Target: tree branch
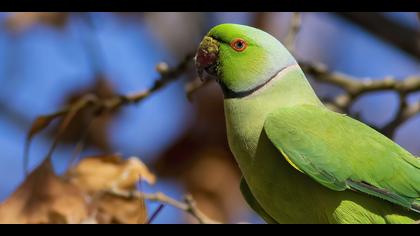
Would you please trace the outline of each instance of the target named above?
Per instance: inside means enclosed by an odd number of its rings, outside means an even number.
[[[186,94],[189,101],[192,101],[192,97],[196,91],[210,83],[211,80],[207,79],[203,81],[200,80],[202,79],[197,78],[187,83],[186,84],[184,88]]]
[[[222,223],[211,219],[205,215],[202,211],[197,208],[196,204],[191,195],[185,195],[184,199],[182,202],[174,199],[168,196],[163,193],[159,192],[151,194],[144,193],[137,191],[128,192],[119,190],[113,190],[107,192],[113,195],[126,198],[139,198],[152,201],[161,203],[172,206],[186,212],[196,219],[200,224],[220,224]]]
[[[146,223],[147,224],[151,224],[158,215],[161,212],[165,205],[164,204],[160,204],[159,206],[148,220]]]
[[[327,67],[321,64],[311,64],[303,62],[299,62],[302,68],[307,73],[313,75],[313,79],[318,81],[335,85],[343,89],[345,92],[337,97],[327,105],[337,108],[336,110],[348,113],[351,106],[356,99],[363,94],[370,92],[381,91],[385,91],[389,90],[398,93],[400,103],[398,112],[392,121],[382,128],[374,127],[387,136],[392,137],[399,125],[420,113],[420,102],[409,105],[406,100],[408,94],[415,92],[420,91],[420,76],[410,76],[398,81],[395,77],[387,77],[381,80],[359,79],[340,73],[329,71]]]
[[[299,32],[301,28],[302,19],[301,14],[300,12],[293,12],[288,33],[286,36],[285,41],[285,46],[287,47],[291,54],[294,54],[296,41],[296,37]]]
[[[48,115],[38,117],[32,124],[30,131],[28,132],[24,150],[24,164],[25,174],[27,171],[27,163],[30,145],[33,137],[46,128],[55,120],[59,118],[62,118],[58,133],[57,133],[53,143],[47,155],[47,158],[51,158],[54,150],[57,145],[62,134],[76,114],[83,109],[90,107],[95,111],[93,117],[100,116],[106,112],[110,112],[125,105],[137,103],[148,97],[155,92],[160,90],[168,84],[174,81],[184,74],[192,60],[194,54],[188,54],[175,68],[170,68],[164,63],[159,64],[156,69],[160,73],[160,77],[155,81],[152,87],[147,90],[128,95],[117,95],[113,97],[105,99],[100,99],[92,94],[87,94],[72,104],[67,106],[58,112]]]
[[[394,90],[400,93],[406,93],[406,94],[418,91],[420,90],[420,76],[410,76],[402,80],[398,80],[394,77],[387,77],[381,80],[375,80],[367,79],[361,80],[351,76],[340,73],[329,71],[325,65],[319,63],[317,64],[311,64],[303,62],[300,62],[301,67],[306,72],[313,75],[316,80],[323,82],[334,84],[340,87],[345,90],[351,95],[355,97],[367,92],[370,92],[386,90]]]

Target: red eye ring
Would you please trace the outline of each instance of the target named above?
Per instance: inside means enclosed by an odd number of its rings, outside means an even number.
[[[240,52],[244,51],[247,47],[248,46],[245,40],[238,38],[233,40],[232,40],[230,44],[231,47],[236,51]]]

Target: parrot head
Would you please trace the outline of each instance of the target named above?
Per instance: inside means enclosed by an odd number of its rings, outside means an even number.
[[[195,57],[195,63],[198,75],[202,78],[205,71],[211,77],[215,77],[219,83],[226,97],[235,97],[235,95],[246,93],[254,90],[263,85],[283,69],[288,66],[297,63],[284,46],[275,38],[269,34],[259,29],[243,25],[235,24],[221,24],[212,28],[203,39],[200,44]]]

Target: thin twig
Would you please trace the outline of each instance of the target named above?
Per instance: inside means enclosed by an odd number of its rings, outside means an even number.
[[[95,115],[91,113],[87,123],[87,124],[82,131],[81,137],[80,138],[76,145],[72,156],[69,162],[68,169],[69,169],[75,165],[80,158],[81,153],[82,153],[89,135],[90,130],[91,132],[92,124],[93,124],[96,117],[92,115]]]
[[[192,216],[201,224],[220,224],[220,222],[211,219],[205,215],[202,211],[197,208],[196,204],[191,195],[186,195],[183,202],[178,201],[162,193],[158,192],[159,193],[151,194],[142,194],[145,200],[146,199],[151,201],[155,201],[165,203],[172,206],[184,211],[188,213]]]
[[[161,212],[165,205],[164,204],[160,204],[159,206],[151,216],[146,223],[147,224],[151,224],[160,212]]]
[[[192,98],[195,92],[209,84],[210,81],[214,81],[212,80],[207,79],[203,81],[202,80],[198,78],[195,79],[185,84],[185,87],[184,87],[186,95],[189,101],[190,101],[194,100]]]
[[[382,128],[381,129],[383,133],[390,137],[392,137],[399,126],[401,124],[412,118],[417,115],[420,114],[420,102],[413,103],[415,104],[405,106],[403,109],[399,109],[399,111],[393,121],[388,124]]]
[[[96,101],[96,97],[91,97],[93,96],[89,95],[82,100],[78,100],[74,105],[70,106],[69,110],[64,117],[58,129],[58,131],[48,152],[46,158],[51,160],[52,156],[52,155],[60,140],[65,131],[76,115],[83,109],[90,104],[95,102]]]
[[[160,78],[155,81],[152,87],[145,91],[140,92],[129,95],[118,96],[103,100],[100,100],[98,105],[104,109],[108,111],[116,109],[122,106],[122,105],[138,103],[139,102],[146,98],[153,93],[163,88],[169,83],[174,81],[180,77],[187,70],[188,66],[192,60],[193,56],[192,54],[188,54],[177,66],[173,68],[160,69],[157,71],[161,74]]]
[[[292,15],[291,19],[290,26],[288,33],[286,36],[285,41],[285,46],[287,47],[291,54],[294,54],[295,50],[296,38],[298,33],[299,33],[301,26],[301,21],[302,21],[300,12],[293,12]]]
[[[58,131],[50,148],[46,157],[50,159],[62,135],[76,114],[83,109],[92,107],[95,108],[95,116],[100,116],[106,112],[110,112],[125,105],[137,103],[163,88],[168,84],[178,79],[182,75],[183,75],[188,68],[189,64],[192,62],[193,54],[189,54],[174,68],[165,67],[158,70],[160,76],[154,83],[152,87],[147,90],[128,95],[117,95],[113,97],[104,99],[100,99],[96,96],[92,94],[88,94],[82,97],[71,105],[67,106],[58,112],[49,115],[38,117],[33,123],[31,129],[28,133],[24,149],[24,159],[23,163],[24,173],[27,174],[30,144],[33,137],[48,126],[54,119],[62,118],[62,120]],[[39,124],[40,118],[44,118],[41,123],[42,125]]]
[[[113,189],[115,190],[108,191],[108,193],[118,196],[128,198],[139,198],[156,202],[159,202],[168,205],[170,205],[183,211],[189,213],[193,217],[201,224],[219,224],[222,223],[211,219],[204,214],[201,210],[199,210],[196,204],[191,195],[186,195],[183,202],[174,199],[168,196],[163,193],[159,192],[151,194],[139,192],[140,191],[133,191],[129,192]]]
[[[409,93],[415,92],[420,90],[420,76],[410,76],[402,80],[398,80],[393,77],[387,77],[383,79],[379,80],[363,79],[361,80],[345,74],[329,71],[325,65],[319,64],[310,64],[302,62],[298,64],[300,64],[303,70],[308,73],[313,75],[316,80],[323,82],[334,84],[340,87],[350,93],[350,95],[355,96],[361,95],[362,93],[378,91],[389,90],[393,90],[398,92]]]

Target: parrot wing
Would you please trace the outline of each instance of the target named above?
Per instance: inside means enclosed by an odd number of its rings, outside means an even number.
[[[249,206],[264,219],[267,223],[272,224],[278,224],[278,222],[271,217],[262,207],[258,202],[251,192],[247,183],[246,182],[246,181],[242,176],[241,180],[240,187],[241,192]]]
[[[370,127],[345,115],[334,112],[322,107],[310,105],[301,105],[292,107],[278,109],[267,117],[264,125],[264,129],[269,139],[293,167],[309,176],[321,184],[333,190],[340,191],[347,189],[357,190],[395,203],[420,213],[420,160],[394,142]]]

